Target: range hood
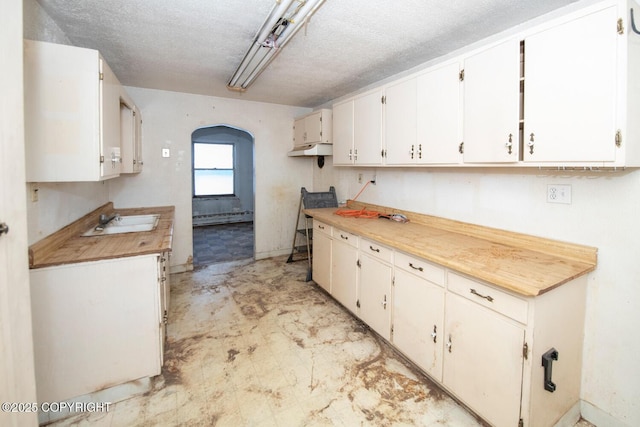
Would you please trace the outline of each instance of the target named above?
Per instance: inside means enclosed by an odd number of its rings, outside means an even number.
[[[295,146],[293,150],[288,152],[288,156],[330,156],[332,155],[332,144],[320,143],[312,144]]]

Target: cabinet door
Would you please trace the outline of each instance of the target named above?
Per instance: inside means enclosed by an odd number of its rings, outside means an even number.
[[[465,59],[464,66],[464,162],[475,163],[501,163],[518,161],[519,109],[520,87],[520,45],[518,40],[511,40]]]
[[[354,103],[354,123],[353,127],[354,141],[354,158],[355,164],[364,165],[382,165],[382,153],[383,147],[382,136],[382,89],[377,89],[355,98]]]
[[[523,369],[523,359],[524,329],[503,316],[455,294],[448,293],[446,297],[445,330],[445,347],[443,383],[466,404],[492,425],[499,426],[517,426],[520,415],[521,392]]]
[[[358,294],[359,310],[359,314],[360,318],[385,339],[390,341],[391,315],[391,291],[392,271],[391,266],[363,253],[360,259],[360,273]]]
[[[135,129],[134,152],[134,172],[141,172],[143,167],[142,142],[142,115],[140,109],[134,106],[134,125]]]
[[[334,298],[352,312],[357,313],[357,264],[358,257],[357,248],[350,245],[339,240],[339,238],[334,238],[332,244],[332,259],[331,282],[331,293]]]
[[[314,282],[331,294],[331,268],[332,242],[330,237],[314,230],[313,243],[312,276]]]
[[[305,140],[305,122],[304,118],[300,118],[302,119],[295,120],[294,123],[294,146],[304,145],[306,143]]]
[[[122,162],[121,171],[123,173],[133,173],[135,170],[135,155],[136,133],[135,114],[133,106],[121,98],[120,103],[120,137]]]
[[[100,81],[100,114],[101,120],[100,159],[101,163],[100,174],[101,179],[116,177],[120,174],[122,161],[120,143],[120,96],[121,86],[115,75],[105,61],[101,57],[100,61],[102,77]]]
[[[333,106],[333,165],[353,165],[354,126],[354,101],[350,100]]]
[[[417,99],[416,79],[412,78],[389,86],[385,88],[385,138],[386,164],[392,165],[415,164],[421,156],[416,140],[416,105]]]
[[[428,72],[417,77],[417,134],[416,141],[418,153],[417,164],[455,164],[460,163],[462,157],[459,151],[459,145],[462,141],[461,107],[460,90],[461,83],[459,79],[460,66],[457,62]]]
[[[322,115],[321,111],[319,111],[309,115],[305,117],[304,121],[305,131],[305,142],[310,144],[313,143],[321,143],[323,139],[322,136]]]
[[[614,6],[531,36],[525,40],[524,157],[525,161],[565,162],[582,161],[614,161],[616,150],[615,142],[616,56],[617,37],[616,26],[617,14]]]
[[[393,344],[437,381],[442,381],[442,372],[444,333],[443,325],[444,319],[444,292],[443,288],[402,270],[396,268],[393,292]]]

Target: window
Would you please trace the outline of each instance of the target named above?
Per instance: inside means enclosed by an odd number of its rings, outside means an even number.
[[[197,143],[193,142],[193,158],[194,166],[193,170],[194,196],[209,196],[230,195],[234,195],[234,144]]]

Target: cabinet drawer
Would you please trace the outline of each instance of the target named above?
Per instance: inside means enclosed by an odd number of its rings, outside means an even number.
[[[495,288],[450,272],[448,272],[447,281],[449,290],[481,305],[496,311],[523,324],[527,324],[528,302],[525,300]]]
[[[331,236],[332,232],[332,226],[326,224],[322,222],[315,220],[313,222],[313,226],[314,230],[320,233],[327,234],[325,235]]]
[[[334,228],[332,232],[332,237],[333,235],[334,240],[343,242],[357,248],[358,246],[358,236],[354,234],[338,229]]]
[[[395,252],[395,259],[394,263],[395,267],[407,271],[438,285],[444,286],[445,274],[444,268],[422,259],[399,252]]]
[[[387,263],[391,263],[393,251],[389,248],[372,241],[365,239],[361,239],[360,244],[361,253],[365,253],[374,257]]]

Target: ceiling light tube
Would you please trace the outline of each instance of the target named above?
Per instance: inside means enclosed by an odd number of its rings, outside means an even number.
[[[286,44],[326,0],[319,0],[281,0],[275,4],[269,15],[258,32],[254,40],[239,66],[234,73],[227,86],[230,90],[244,91],[262,72],[271,62],[279,52]],[[270,42],[274,43],[270,46],[263,43],[271,36],[281,18],[287,19],[288,25]],[[295,13],[287,18],[286,14],[294,1],[303,5],[296,5]],[[258,53],[264,49],[268,51],[261,58]],[[242,79],[249,69],[251,69],[246,78]]]

